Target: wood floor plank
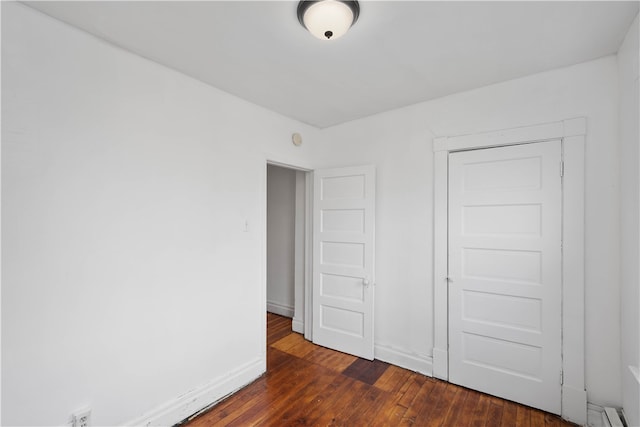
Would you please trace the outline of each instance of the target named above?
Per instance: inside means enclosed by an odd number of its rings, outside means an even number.
[[[267,344],[269,345],[291,333],[291,320],[287,318],[281,316],[275,317],[271,316],[267,316]]]
[[[399,425],[402,426],[410,426],[415,424],[424,406],[428,404],[430,395],[435,386],[435,382],[426,380],[423,383],[421,387],[409,405]]]
[[[315,374],[313,379],[300,390],[294,394],[281,406],[279,410],[272,409],[267,417],[261,418],[261,423],[269,425],[298,424],[295,420],[304,419],[307,409],[319,393],[335,380],[338,374],[330,370],[324,368]]]
[[[346,368],[342,373],[347,376],[349,376],[364,382],[368,384],[373,385],[386,370],[389,366],[389,364],[378,360],[371,361],[363,359],[356,359],[353,363]]]
[[[269,370],[274,368],[290,360],[290,355],[277,349],[273,347],[269,347],[267,350],[267,369]]]
[[[451,408],[451,405],[460,389],[460,388],[452,384],[446,384],[438,403],[434,409],[431,416],[425,423],[426,426],[442,426]]]
[[[407,371],[408,374],[406,379],[399,389],[398,390],[397,394],[398,398],[398,404],[402,404],[401,401],[403,397],[404,396],[415,381],[417,375],[416,373]],[[405,403],[404,407],[407,407]]]
[[[440,380],[432,380],[433,384],[433,387],[425,405],[420,409],[416,418],[416,423],[419,425],[429,425],[433,419],[435,411],[436,412],[441,399],[447,387],[447,383]]]
[[[481,394],[473,391],[469,390],[468,395],[464,403],[459,412],[458,417],[456,421],[459,427],[467,427],[471,425],[474,411],[478,404]]]
[[[371,386],[356,380],[352,379],[352,386],[342,395],[340,399],[336,400],[332,406],[325,407],[325,412],[315,419],[313,425],[323,426],[336,425],[344,425],[349,414],[350,409],[358,403],[362,396]]]
[[[281,413],[284,408],[296,401],[303,389],[310,385],[321,372],[305,369],[304,364],[303,367],[297,370],[286,378],[282,378],[278,381],[274,381],[270,383],[267,378],[267,388],[264,394],[264,399],[255,404],[251,409],[242,414],[233,421],[237,425],[247,425],[264,423],[267,420]],[[298,362],[303,362],[300,358]]]
[[[485,426],[489,427],[494,426],[500,426],[501,424],[503,412],[503,406],[501,402],[497,402],[495,399],[491,398],[490,401],[489,409],[487,414]]]
[[[445,426],[457,427],[460,425],[459,416],[461,415],[464,405],[469,394],[469,390],[463,388],[459,390],[451,404],[449,411],[442,425]]]
[[[372,427],[392,426],[399,425],[408,409],[406,402],[404,405],[400,403],[407,392],[415,383],[414,378],[416,374],[393,366],[392,365],[374,385],[376,387],[381,389],[384,387],[391,397],[387,400],[380,409],[377,419],[372,422]],[[393,379],[382,379],[391,370]],[[393,371],[397,371],[394,375]]]
[[[516,420],[516,425],[520,427],[530,427],[530,408],[526,407],[522,405],[518,405],[517,409]]]
[[[398,404],[396,404],[383,411],[379,412],[379,418],[372,423],[372,427],[380,427],[395,426],[400,424],[404,418],[407,408],[404,407]]]
[[[393,365],[390,365],[386,371],[382,375],[373,385],[385,391],[390,392],[397,392],[407,380],[411,373],[406,370]]]
[[[245,408],[250,407],[251,403],[246,403],[252,401],[264,392],[266,386],[264,383],[264,378],[262,378],[237,393],[231,398],[225,400],[217,405],[211,410],[199,416],[188,423],[188,427],[204,427],[219,424],[230,417],[235,418],[233,415],[237,411],[238,415]]]
[[[485,426],[490,404],[490,399],[488,395],[481,394],[479,398],[476,406],[473,411],[470,427],[481,427]]]
[[[346,425],[353,426],[359,425],[368,426],[372,424],[381,408],[381,404],[389,397],[388,393],[381,390],[375,387],[369,387],[367,391],[358,402],[357,404],[350,408],[349,414],[345,413],[345,421]]]
[[[545,425],[544,412],[538,410],[532,409],[530,415],[530,426],[533,427],[542,427]]]
[[[402,396],[398,402],[399,405],[409,408],[415,396],[418,392],[426,380],[426,378],[420,374],[412,373],[409,378],[407,382],[407,388],[402,392]]]
[[[308,341],[306,341],[302,335],[298,334],[290,334],[272,344],[273,347],[280,350],[290,354],[301,358],[314,350],[314,345]]]
[[[345,397],[350,394],[354,386],[356,386],[356,380],[340,375],[335,380],[319,393],[300,418],[301,425],[319,425],[318,420],[325,414],[337,408],[339,404],[348,398]]]
[[[371,362],[315,345],[307,341],[300,335],[291,331],[291,320],[277,315],[267,314],[267,373],[249,385],[183,425],[189,427],[234,426],[330,426],[361,427],[415,426],[496,427],[505,426],[528,427],[565,427],[576,426],[554,415],[507,401],[378,361]]]
[[[555,415],[547,413],[545,413],[545,427],[556,427],[560,426],[561,418]]]
[[[517,405],[512,402],[505,402],[503,406],[503,412],[501,422],[501,427],[510,427],[516,425],[517,417]]]
[[[222,424],[228,424],[245,412],[255,406],[263,397],[266,387],[263,381],[260,381],[260,386],[253,385],[252,390],[255,392],[250,395],[245,395],[238,399],[234,398],[229,400],[229,404],[225,406],[224,403],[215,407],[214,410],[208,412],[199,417],[189,424],[190,427],[197,426],[206,426]]]
[[[315,348],[304,356],[305,360],[309,361],[334,370],[338,372],[342,372],[355,361],[357,357],[325,348],[320,346],[315,346]]]
[[[273,369],[271,374],[260,379],[257,385],[258,393],[245,396],[239,398],[228,399],[230,405],[226,407],[215,407],[211,412],[207,418],[212,424],[221,423],[229,424],[232,423],[240,423],[264,412],[264,408],[268,408],[273,401],[277,401],[280,397],[280,393],[287,393],[289,387],[293,387],[294,383],[288,381],[289,377],[289,373],[288,369]],[[293,359],[286,363],[290,368],[299,370],[304,368],[303,364]]]

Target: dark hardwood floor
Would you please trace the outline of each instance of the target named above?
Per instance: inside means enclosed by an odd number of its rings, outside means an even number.
[[[267,350],[267,373],[249,385],[186,424],[190,427],[199,427],[219,425],[242,426],[453,426],[457,427],[472,426],[524,426],[528,427],[547,426],[576,426],[554,415],[438,380],[379,361],[368,361],[318,346],[304,340],[302,336],[291,331],[291,319],[268,313]]]

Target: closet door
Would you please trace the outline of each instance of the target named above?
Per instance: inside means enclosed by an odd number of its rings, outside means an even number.
[[[561,144],[557,141],[451,153],[449,159],[449,376],[451,382],[557,414],[561,412],[561,235]]]

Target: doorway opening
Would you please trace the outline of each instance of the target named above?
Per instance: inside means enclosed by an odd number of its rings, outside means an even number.
[[[293,319],[295,312],[295,277],[296,201],[296,171],[291,169],[268,164],[267,169],[267,311],[276,314]]]
[[[308,217],[310,200],[308,201],[310,172],[281,164],[267,163],[266,172],[266,314],[272,320],[275,315],[285,317],[278,323],[287,325],[287,333],[291,331],[303,334],[306,339],[311,339],[310,334],[311,321],[306,317],[311,315],[306,308],[306,298],[311,296],[306,291],[308,280],[307,276],[310,272],[307,263],[310,221]]]
[[[291,318],[293,332],[303,334],[305,339],[326,347],[370,360],[374,360],[373,325],[373,310],[375,275],[374,252],[375,204],[375,165],[369,165],[324,169],[312,171],[267,162],[266,175],[266,221],[265,304],[267,312]]]

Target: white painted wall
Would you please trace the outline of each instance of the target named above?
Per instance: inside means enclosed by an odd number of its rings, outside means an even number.
[[[586,378],[589,402],[620,406],[622,398],[620,351],[620,253],[635,243],[620,240],[621,225],[620,199],[637,190],[632,185],[619,191],[619,178],[635,173],[618,154],[618,60],[610,57],[450,96],[319,131],[257,107],[153,63],[126,53],[19,4],[2,2],[2,423],[6,425],[66,424],[70,411],[87,404],[92,406],[95,425],[120,424],[243,367],[264,368],[264,344],[266,159],[310,168],[374,163],[377,167],[377,232],[376,350],[428,366],[433,346],[432,219],[432,137],[473,133],[586,116],[588,121],[586,164]],[[302,131],[306,142],[298,149],[289,142],[291,131]],[[623,144],[621,153],[634,147]]]
[[[618,53],[620,146],[620,175],[621,279],[621,332],[622,382],[623,406],[628,423],[632,426],[640,426],[640,380],[638,372],[640,368],[640,238],[640,209],[639,205],[640,195],[640,137],[638,120],[640,116],[639,106],[639,60],[640,52],[638,16],[637,15]]]
[[[244,379],[265,369],[265,227],[266,159],[305,166],[318,131],[238,99],[171,70],[121,50],[15,2],[2,3],[2,425],[66,425],[72,411],[86,404],[93,408],[93,425],[116,425],[130,421],[201,386],[224,384],[214,392],[226,394],[234,384],[228,377],[244,372]],[[299,148],[292,146],[289,135],[296,130],[305,134],[305,144]],[[164,417],[167,424],[179,421]]]
[[[322,149],[314,156],[322,166],[346,166],[374,164],[376,168],[376,221],[375,238],[376,242],[375,325],[375,353],[378,358],[427,373],[431,372],[430,363],[433,344],[432,254],[433,192],[432,188],[433,170],[431,140],[433,136],[427,125],[428,118],[420,108],[405,108],[324,130],[322,134]]]
[[[296,170],[271,165],[267,166],[267,310],[271,312],[292,318],[294,314],[295,252],[296,177]]]
[[[620,352],[619,227],[617,116],[617,64],[615,55],[594,61],[498,84],[415,105],[323,130],[321,144],[314,155],[318,166],[335,166],[374,163],[377,167],[376,273],[376,345],[379,352],[390,350],[428,362],[432,356],[433,326],[432,240],[433,236],[433,155],[431,150],[433,137],[469,134],[556,121],[581,116],[587,117],[588,126],[586,148],[586,285],[586,381],[589,401],[603,404],[621,404]]]

